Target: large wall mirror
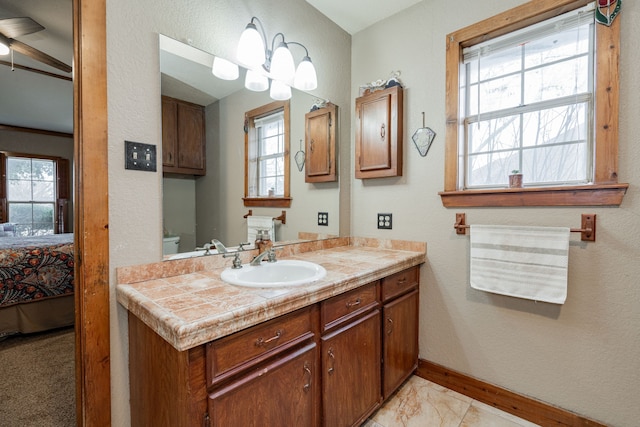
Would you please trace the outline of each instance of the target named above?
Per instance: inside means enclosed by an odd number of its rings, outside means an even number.
[[[205,113],[206,159],[206,176],[165,174],[163,178],[163,226],[167,244],[172,245],[170,236],[179,236],[178,252],[186,256],[194,255],[194,251],[215,238],[231,248],[247,240],[247,215],[249,211],[243,204],[244,186],[244,116],[246,112],[272,102],[268,92],[254,92],[244,88],[244,70],[240,66],[240,77],[232,81],[218,79],[211,72],[215,52],[207,52],[160,34],[159,40],[162,95],[203,106]],[[295,153],[304,149],[305,127],[305,116],[322,98],[294,89],[290,101],[290,180],[292,203],[286,211],[286,225],[276,221],[276,242],[297,241],[304,232],[304,238],[320,238],[339,235],[340,201],[339,182],[317,183],[306,183],[304,170],[300,171],[295,163]],[[277,217],[282,214],[282,209],[251,207],[252,215]],[[319,225],[319,213],[322,213],[323,225]]]

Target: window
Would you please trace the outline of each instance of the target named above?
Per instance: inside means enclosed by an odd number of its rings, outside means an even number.
[[[44,235],[67,231],[65,225],[67,219],[66,202],[68,195],[68,160],[46,157],[37,157],[29,155],[10,153],[0,153],[0,160],[2,164],[2,183],[0,193],[0,222],[10,222],[15,224],[16,234],[24,236]]]
[[[447,38],[447,114],[445,190],[440,193],[444,206],[618,205],[628,185],[617,183],[618,57],[619,20],[609,27],[594,23],[593,7],[585,1],[559,1],[536,0],[451,34]],[[519,170],[524,174],[525,189],[506,189],[509,172]]]
[[[245,194],[244,201],[246,206],[289,207],[291,202],[289,191],[289,101],[283,102],[274,102],[246,113],[245,118],[247,125],[245,139]]]

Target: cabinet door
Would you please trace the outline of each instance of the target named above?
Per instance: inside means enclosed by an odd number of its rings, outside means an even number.
[[[177,138],[177,103],[170,99],[163,98],[162,99],[162,148],[163,166],[171,167],[176,166]]]
[[[318,357],[316,344],[312,343],[277,360],[266,366],[257,369],[210,394],[207,402],[212,426],[216,427],[241,426],[245,427],[258,426],[318,426],[319,409],[317,404],[319,385],[319,373],[317,369]]]
[[[378,309],[322,338],[322,373],[323,425],[329,427],[352,426],[361,424],[377,407],[381,403],[380,354],[380,310]]]
[[[204,170],[205,166],[204,143],[204,114],[203,109],[199,106],[178,103],[178,167],[199,170]]]
[[[356,133],[356,178],[372,178],[396,176],[402,176],[402,140],[403,136],[402,129],[402,88],[395,86],[356,99],[356,116],[357,120]]]
[[[383,395],[384,399],[388,398],[417,367],[418,359],[418,316],[419,294],[416,290],[383,306]]]
[[[329,104],[325,107],[305,114],[305,145],[306,149],[305,164],[305,182],[328,182],[337,180],[336,165],[336,123],[335,125],[337,107],[333,104]]]

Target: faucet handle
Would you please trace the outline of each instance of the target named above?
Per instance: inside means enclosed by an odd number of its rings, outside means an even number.
[[[224,259],[225,258],[231,257],[233,256],[234,258],[232,262],[232,267],[233,269],[237,269],[242,268],[242,262],[240,259],[240,252],[238,251],[234,253],[227,253],[223,254]]]
[[[250,242],[245,242],[243,243],[239,243],[238,246],[238,251],[244,251],[244,246],[247,246],[251,244]]]

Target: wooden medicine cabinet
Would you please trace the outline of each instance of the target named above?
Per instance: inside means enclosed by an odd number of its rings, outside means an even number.
[[[311,183],[322,182],[330,182],[337,181],[336,142],[337,112],[337,106],[329,103],[325,107],[317,109],[305,114],[305,149],[306,153],[305,162],[305,182]]]
[[[356,99],[356,160],[355,177],[361,179],[402,176],[403,106],[403,89],[399,86],[393,86],[386,89],[372,92]]]

